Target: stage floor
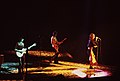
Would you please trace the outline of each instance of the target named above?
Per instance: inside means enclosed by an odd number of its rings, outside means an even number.
[[[25,66],[24,70],[24,74],[21,75],[21,79],[26,77],[26,73],[29,76],[33,75],[34,76],[36,75],[36,80],[38,78],[40,78],[38,77],[37,76],[41,76],[40,77],[41,78],[45,78],[43,79],[50,77],[48,78],[53,77],[54,77],[58,76],[64,78],[71,79],[75,78],[73,79],[78,78],[89,78],[104,77],[112,76],[112,72],[111,72],[109,67],[105,66],[94,66],[94,69],[89,69],[89,65],[78,63],[71,62],[59,61],[59,64],[56,64],[47,62],[47,59],[46,62],[45,62],[41,64],[39,64],[36,66],[31,63],[26,64],[28,65],[27,69]],[[13,74],[19,75],[18,72],[18,63],[7,62],[7,63],[2,64],[1,76],[2,75],[6,76],[4,75],[6,74],[7,76]],[[5,77],[3,78],[2,76],[2,79],[6,79],[9,77]],[[33,78],[31,77],[31,79],[35,79]],[[25,73],[25,77],[24,75]],[[17,77],[16,78],[17,80]]]
[[[53,60],[52,63],[49,62],[49,58],[46,59],[41,59],[39,58],[39,61],[37,57],[37,60],[34,59],[31,59],[31,61],[28,61],[28,63],[27,63],[27,67],[24,67],[24,73],[21,74],[18,74],[18,66],[19,65],[17,61],[6,61],[4,63],[2,63],[2,65],[1,65],[1,71],[0,71],[0,81],[2,81],[2,80],[8,80],[9,79],[10,80],[11,79],[11,80],[27,80],[27,81],[32,81],[33,80],[36,81],[36,80],[49,80],[49,79],[53,79],[54,78],[54,79],[57,78],[57,79],[67,79],[68,80],[68,79],[91,79],[91,78],[106,78],[106,77],[110,77],[113,76],[113,69],[115,68],[110,66],[111,66],[101,65],[100,64],[96,66],[93,66],[93,69],[90,69],[90,65],[89,64],[77,63],[77,62],[74,62],[72,61],[71,63],[70,61],[65,61],[65,60],[59,60],[59,63],[58,64],[54,64]],[[43,52],[40,54],[41,57],[45,56],[44,57],[48,57],[53,55],[53,52],[52,53],[48,52],[48,54],[46,54],[47,52]],[[34,53],[35,54],[35,52],[31,51],[31,53]],[[38,57],[39,55],[37,55],[37,53],[36,54]],[[49,56],[46,56],[46,55],[49,55]],[[33,62],[32,60],[34,60]],[[30,57],[33,58],[33,57]],[[51,54],[51,55],[50,55]],[[26,64],[25,64],[26,65]]]

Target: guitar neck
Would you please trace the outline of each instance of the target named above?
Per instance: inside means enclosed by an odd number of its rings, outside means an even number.
[[[60,42],[64,42],[67,38],[65,38]]]
[[[28,50],[32,48],[32,46],[31,46],[27,48],[29,49]]]
[[[36,46],[36,43],[34,43],[34,44],[28,47],[28,49],[30,49],[35,46]]]

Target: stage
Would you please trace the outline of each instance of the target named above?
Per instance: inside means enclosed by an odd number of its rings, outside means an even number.
[[[24,67],[24,73],[19,74],[18,71],[18,65],[17,58],[14,51],[6,51],[8,52],[4,52],[4,61],[1,65],[0,77],[0,81],[4,80],[5,81],[12,80],[29,81],[33,81],[39,80],[37,81],[44,80],[76,80],[83,79],[81,80],[90,79],[88,80],[95,79],[109,79],[109,81],[111,77],[113,78],[115,71],[114,73],[116,67],[112,66],[110,66],[99,64],[95,66],[93,66],[93,69],[90,69],[90,65],[86,63],[81,63],[72,61],[70,60],[75,59],[70,56],[70,54],[62,55],[61,53],[59,56],[59,62],[58,64],[54,64],[53,60],[52,62],[49,61],[50,57],[54,55],[54,52],[44,51],[29,51],[28,54],[29,54],[28,57],[27,65],[25,62],[26,67]]]

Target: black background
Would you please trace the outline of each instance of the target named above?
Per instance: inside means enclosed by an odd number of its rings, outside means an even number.
[[[32,0],[34,1],[3,1],[1,7],[1,19],[0,38],[1,36],[0,43],[0,49],[1,51],[6,50],[13,50],[16,42],[17,42],[18,38],[22,36],[25,38],[26,47],[30,45],[35,42],[37,42],[37,46],[32,49],[39,50],[45,50],[52,51],[51,45],[50,42],[50,38],[54,30],[58,31],[58,39],[61,40],[66,37],[69,38],[64,42],[63,46],[75,59],[81,62],[87,61],[85,60],[88,59],[86,52],[86,46],[88,41],[88,37],[90,32],[94,32],[96,35],[102,39],[101,44],[101,53],[99,57],[101,63],[107,65],[119,65],[119,53],[120,49],[119,48],[120,43],[119,45],[120,40],[119,35],[120,31],[119,30],[120,23],[119,22],[120,17],[119,8],[119,2],[115,1],[105,0],[57,0],[48,0],[36,1]]]

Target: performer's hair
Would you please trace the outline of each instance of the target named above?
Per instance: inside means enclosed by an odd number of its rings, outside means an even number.
[[[89,38],[90,40],[92,36],[96,34],[93,33],[90,33]]]
[[[54,37],[57,33],[57,31],[54,31],[53,34]]]
[[[19,37],[18,39],[19,43],[23,38],[24,40],[24,37]]]

